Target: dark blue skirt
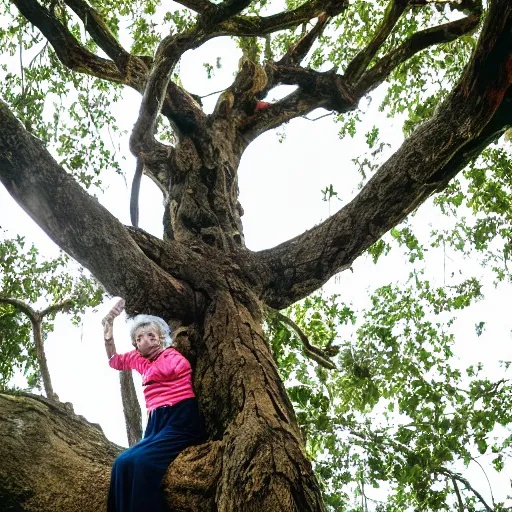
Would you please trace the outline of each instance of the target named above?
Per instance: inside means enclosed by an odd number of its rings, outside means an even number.
[[[165,503],[161,483],[168,466],[185,448],[204,442],[205,436],[202,422],[199,413],[196,399],[192,398],[181,401],[171,407],[166,406],[155,409],[150,414],[144,437],[139,443],[119,455],[114,462],[112,470],[108,500],[107,512],[157,512],[170,510]]]

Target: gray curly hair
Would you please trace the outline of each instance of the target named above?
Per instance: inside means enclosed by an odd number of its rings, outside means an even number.
[[[141,314],[134,317],[130,320],[131,324],[130,331],[130,337],[132,341],[132,345],[136,348],[135,333],[139,328],[147,326],[154,326],[160,333],[160,337],[163,347],[166,348],[172,345],[173,341],[171,334],[171,330],[169,326],[162,318],[151,315]]]

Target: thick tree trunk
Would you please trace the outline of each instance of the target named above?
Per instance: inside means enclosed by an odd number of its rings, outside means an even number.
[[[241,272],[236,263],[237,253],[244,249],[240,220],[241,210],[238,203],[237,172],[242,150],[234,123],[220,117],[201,139],[184,138],[175,148],[169,171],[165,175],[174,179],[160,183],[167,192],[169,210],[166,231],[175,240],[193,247],[204,259],[201,268],[187,270],[187,283],[201,300],[197,304],[194,317],[199,334],[194,349],[197,359],[194,382],[210,438],[216,442],[217,460],[212,463],[220,468],[217,481],[209,480],[210,487],[200,493],[215,496],[215,511],[324,511],[319,487],[303,447],[303,442],[294,412],[261,329],[262,303],[258,297],[258,280]],[[184,510],[204,510],[190,508],[175,494],[184,474],[191,476],[197,471],[203,471],[205,462],[200,459],[190,468],[170,469],[168,481],[169,487],[173,488],[172,507],[176,509],[176,501],[183,502]],[[152,258],[166,258],[150,240],[147,253]]]
[[[225,293],[209,306],[206,314],[195,379],[196,386],[211,437],[222,442],[222,466],[216,491],[216,506],[219,511],[323,511],[317,482],[303,447],[303,443],[292,406],[282,384],[268,346],[261,332],[259,311],[255,300],[241,302],[239,294],[242,290],[238,287],[238,293]]]

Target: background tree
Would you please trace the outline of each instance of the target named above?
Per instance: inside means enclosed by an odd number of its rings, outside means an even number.
[[[40,388],[42,382],[45,394],[51,400],[60,400],[52,385],[44,345],[47,335],[53,331],[55,316],[60,312],[71,314],[71,323],[78,325],[85,310],[100,304],[103,298],[103,291],[96,281],[87,276],[82,269],[70,268],[69,258],[64,254],[54,259],[41,259],[35,246],[25,249],[25,241],[21,236],[14,239],[5,239],[0,242],[0,366],[0,387],[5,390],[9,388],[9,383],[18,371],[26,377],[26,389]],[[141,439],[142,435],[141,413],[132,378],[131,372],[121,372],[120,377],[121,392],[129,444],[133,445]]]
[[[65,254],[51,260],[41,260],[35,247],[25,248],[25,240],[21,237],[13,239],[5,239],[0,244],[0,307],[1,359],[1,385],[4,390],[16,371],[21,371],[26,378],[28,388],[39,388],[42,382],[46,396],[50,399],[57,399],[52,386],[44,348],[44,342],[49,332],[53,331],[53,324],[56,314],[60,312],[70,313],[72,322],[77,325],[86,308],[96,306],[101,302],[103,295],[97,284],[82,273],[76,277],[65,271],[70,259]]]
[[[188,10],[164,14],[153,4],[91,5],[81,1],[48,4],[15,0],[6,7],[16,20],[4,33],[4,49],[31,51],[31,61],[18,76],[7,69],[0,114],[0,178],[9,192],[57,244],[91,271],[111,293],[126,298],[128,313],[150,312],[188,329],[189,356],[195,364],[195,384],[212,442],[189,452],[175,463],[183,470],[170,472],[166,487],[174,504],[184,507],[194,489],[205,509],[236,510],[324,510],[321,490],[304,450],[303,438],[261,326],[263,306],[280,310],[307,296],[334,275],[350,266],[354,259],[435,192],[445,189],[450,179],[507,129],[510,117],[510,37],[512,6],[504,0],[492,0],[484,14],[481,3],[394,1],[387,3],[307,2],[273,14],[261,10],[268,7],[248,2],[181,2]],[[238,197],[237,170],[243,152],[258,135],[320,107],[342,115],[357,111],[360,100],[385,81],[391,80],[384,106],[411,110],[410,135],[400,149],[384,163],[349,204],[313,229],[272,249],[253,253],[245,248]],[[106,82],[126,85],[142,93],[141,109],[131,137],[131,149],[138,161],[136,177],[143,171],[158,184],[166,200],[163,241],[136,228],[126,228],[80,186],[98,181],[85,167],[98,171],[110,164],[111,157],[100,137],[109,121],[107,90]],[[220,35],[239,38],[242,56],[234,83],[220,95],[213,113],[207,115],[181,85],[175,69],[183,54]],[[428,78],[440,76],[433,63],[448,62],[443,84],[431,98],[424,99]],[[297,87],[291,94],[270,103],[260,101],[280,83]],[[172,146],[157,137],[159,114],[168,121],[176,138]],[[43,107],[47,92],[60,101],[49,118]],[[346,132],[353,131],[358,114],[343,119]],[[71,85],[78,91],[78,102],[67,105]],[[484,19],[478,42],[468,37]],[[100,133],[94,144],[83,138],[93,129]],[[207,466],[213,477],[199,481],[197,475]],[[117,37],[127,29],[128,52]],[[53,141],[59,143],[53,151],[58,162],[44,148]],[[98,78],[88,82],[71,71]],[[452,17],[449,8],[466,11]],[[165,34],[157,30],[168,23]],[[70,118],[61,121],[65,109]]]

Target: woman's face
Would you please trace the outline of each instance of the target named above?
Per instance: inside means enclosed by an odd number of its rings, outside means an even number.
[[[155,326],[147,325],[146,326],[142,326],[136,329],[134,335],[136,347],[140,354],[144,357],[151,359],[157,355],[162,348],[161,343],[159,330]]]

